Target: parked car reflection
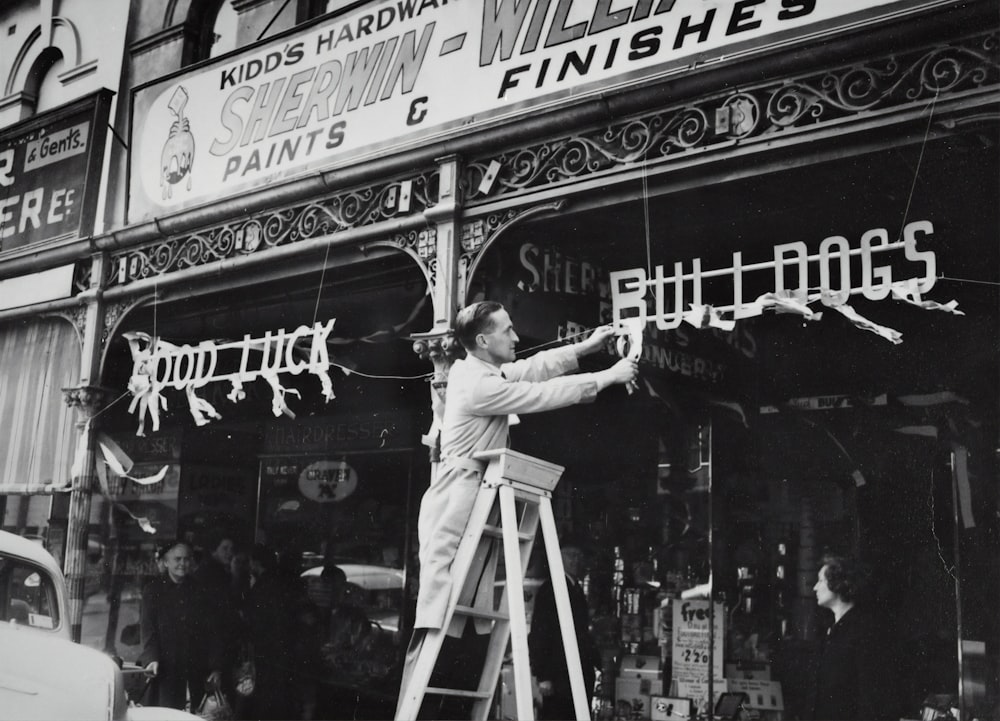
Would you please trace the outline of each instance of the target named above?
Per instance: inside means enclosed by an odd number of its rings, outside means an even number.
[[[345,594],[344,602],[362,608],[370,620],[379,624],[382,629],[395,635],[399,633],[399,621],[405,583],[405,573],[400,569],[384,566],[350,563],[338,563],[337,566],[345,573],[348,585]],[[305,570],[301,575],[305,581],[319,577],[324,569],[321,565]]]

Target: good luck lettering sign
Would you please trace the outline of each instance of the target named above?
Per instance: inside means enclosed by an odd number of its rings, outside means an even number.
[[[196,424],[200,426],[222,417],[209,402],[197,396],[195,391],[211,382],[228,381],[232,386],[227,398],[235,403],[245,398],[244,385],[258,379],[267,381],[273,392],[272,411],[276,417],[283,414],[295,418],[285,402],[285,394],[301,395],[297,390],[284,387],[279,377],[283,374],[299,375],[305,371],[319,377],[324,398],[328,401],[335,397],[328,371],[330,366],[327,341],[336,321],[332,319],[324,323],[317,322],[311,328],[303,325],[290,332],[283,329],[256,338],[246,335],[241,341],[227,342],[204,341],[196,345],[175,345],[142,332],[125,333],[133,359],[133,369],[128,388],[133,396],[129,410],[139,416],[137,435],[144,436],[147,415],[155,432],[159,429],[160,411],[168,408],[163,390],[172,389],[184,392]]]
[[[823,314],[810,306],[816,303],[840,313],[857,326],[899,344],[902,334],[863,318],[847,301],[856,294],[875,301],[890,297],[923,308],[961,314],[955,301],[943,304],[921,297],[933,288],[937,275],[936,253],[919,247],[933,235],[933,223],[922,219],[905,225],[898,240],[891,240],[887,228],[868,229],[855,243],[842,236],[829,236],[821,242],[817,253],[810,254],[806,242],[798,241],[775,245],[772,259],[746,265],[741,252],[732,253],[732,266],[705,270],[699,257],[692,260],[687,270],[683,261],[676,261],[668,274],[660,264],[650,274],[639,268],[611,272],[613,324],[620,329],[653,321],[660,330],[677,329],[683,321],[699,328],[734,329],[736,320],[760,315],[766,310],[797,314],[808,320],[817,320]],[[760,273],[772,274],[771,289],[749,300],[744,294],[745,281],[752,273],[759,287]],[[711,281],[712,295],[705,289]]]

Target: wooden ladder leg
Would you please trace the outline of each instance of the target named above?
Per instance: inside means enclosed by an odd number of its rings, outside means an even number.
[[[550,571],[556,607],[564,648],[575,712],[578,721],[589,721],[590,717],[576,634],[554,518],[550,498],[540,496],[538,509],[544,545]]]
[[[522,567],[520,542],[518,536],[518,522],[516,513],[514,492],[511,487],[504,485],[499,488],[499,496],[503,534],[506,575],[507,595],[510,623],[510,629],[517,716],[518,721],[534,721],[533,699],[527,637],[527,625],[523,589],[524,576]]]
[[[494,505],[496,497],[496,488],[482,487],[479,491],[451,567],[452,583],[448,609],[441,629],[426,629],[421,646],[411,664],[409,660],[405,669],[395,716],[396,721],[414,721],[417,717],[438,658],[459,597],[465,585],[465,581],[478,549],[484,527]]]
[[[473,721],[484,721],[488,718],[507,648],[511,637],[509,595],[513,589],[510,583],[506,583],[498,607],[499,612],[507,617],[507,621],[498,621],[494,627],[486,655],[486,661],[478,690],[489,694],[490,701],[478,701],[474,704],[472,716]],[[518,530],[520,544],[519,551],[522,569],[526,567],[530,557],[538,526],[538,518],[537,503],[532,500],[525,502]],[[513,591],[523,597],[523,587],[514,587]]]

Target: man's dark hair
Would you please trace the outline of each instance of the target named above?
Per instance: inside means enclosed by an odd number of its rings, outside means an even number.
[[[481,301],[465,307],[457,314],[455,325],[455,337],[468,352],[476,349],[476,336],[481,333],[492,331],[492,314],[504,308],[502,304],[494,301]]]
[[[823,557],[822,562],[826,569],[825,577],[829,590],[838,595],[844,602],[854,602],[860,600],[867,589],[868,581],[868,573],[866,567],[854,558],[833,554],[828,554]]]

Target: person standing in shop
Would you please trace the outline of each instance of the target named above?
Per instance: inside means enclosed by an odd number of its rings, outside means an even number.
[[[150,687],[151,704],[184,709],[188,695],[192,709],[197,708],[206,692],[218,688],[222,677],[222,643],[217,631],[215,608],[204,587],[191,579],[192,549],[186,542],[178,540],[165,544],[160,551],[166,573],[154,579],[143,589],[141,605],[141,627],[142,649],[138,661],[154,679]]]
[[[531,669],[537,680],[542,703],[538,716],[540,720],[563,720],[576,718],[566,657],[562,652],[563,643],[552,582],[550,577],[541,586],[535,598],[529,638],[529,650]],[[600,664],[600,655],[589,631],[589,614],[586,596],[580,585],[584,562],[584,553],[580,546],[571,539],[561,543],[561,554],[579,654],[588,708],[592,699],[597,668]]]
[[[235,554],[236,544],[231,534],[219,529],[208,534],[204,546],[205,555],[192,578],[205,589],[214,606],[223,653],[222,662],[222,689],[229,699],[235,697],[232,673],[245,632],[245,624],[240,615],[241,603],[235,589],[231,566]]]
[[[600,372],[565,375],[578,369],[580,357],[599,352],[614,334],[610,326],[600,327],[582,342],[536,353],[528,359],[515,360],[515,350],[519,339],[506,309],[498,302],[482,301],[463,308],[456,317],[455,336],[467,352],[467,358],[455,362],[450,370],[441,428],[441,462],[422,500],[418,520],[420,576],[415,621],[403,677],[403,690],[427,629],[442,628],[451,590],[451,565],[471,511],[486,465],[474,457],[478,452],[502,449],[508,445],[509,415],[557,409],[593,400],[598,392],[610,386],[632,382],[637,374],[637,362],[625,359]],[[479,593],[476,600],[490,602],[489,593]],[[492,577],[486,581],[492,594]]]
[[[884,625],[877,623],[863,603],[867,582],[867,573],[855,559],[837,555],[826,555],[814,589],[818,606],[833,613],[833,622],[822,641],[816,668],[811,720],[817,721],[874,721],[899,718],[901,711],[893,681],[894,672],[887,634],[883,633]]]
[[[278,571],[278,561],[275,553],[263,544],[256,544],[250,552],[251,572],[254,579],[247,605],[256,672],[256,684],[250,703],[252,718],[261,720],[294,718],[300,715],[300,699],[297,691],[300,672],[299,661],[296,657],[298,607],[301,601],[294,588],[290,588]]]

